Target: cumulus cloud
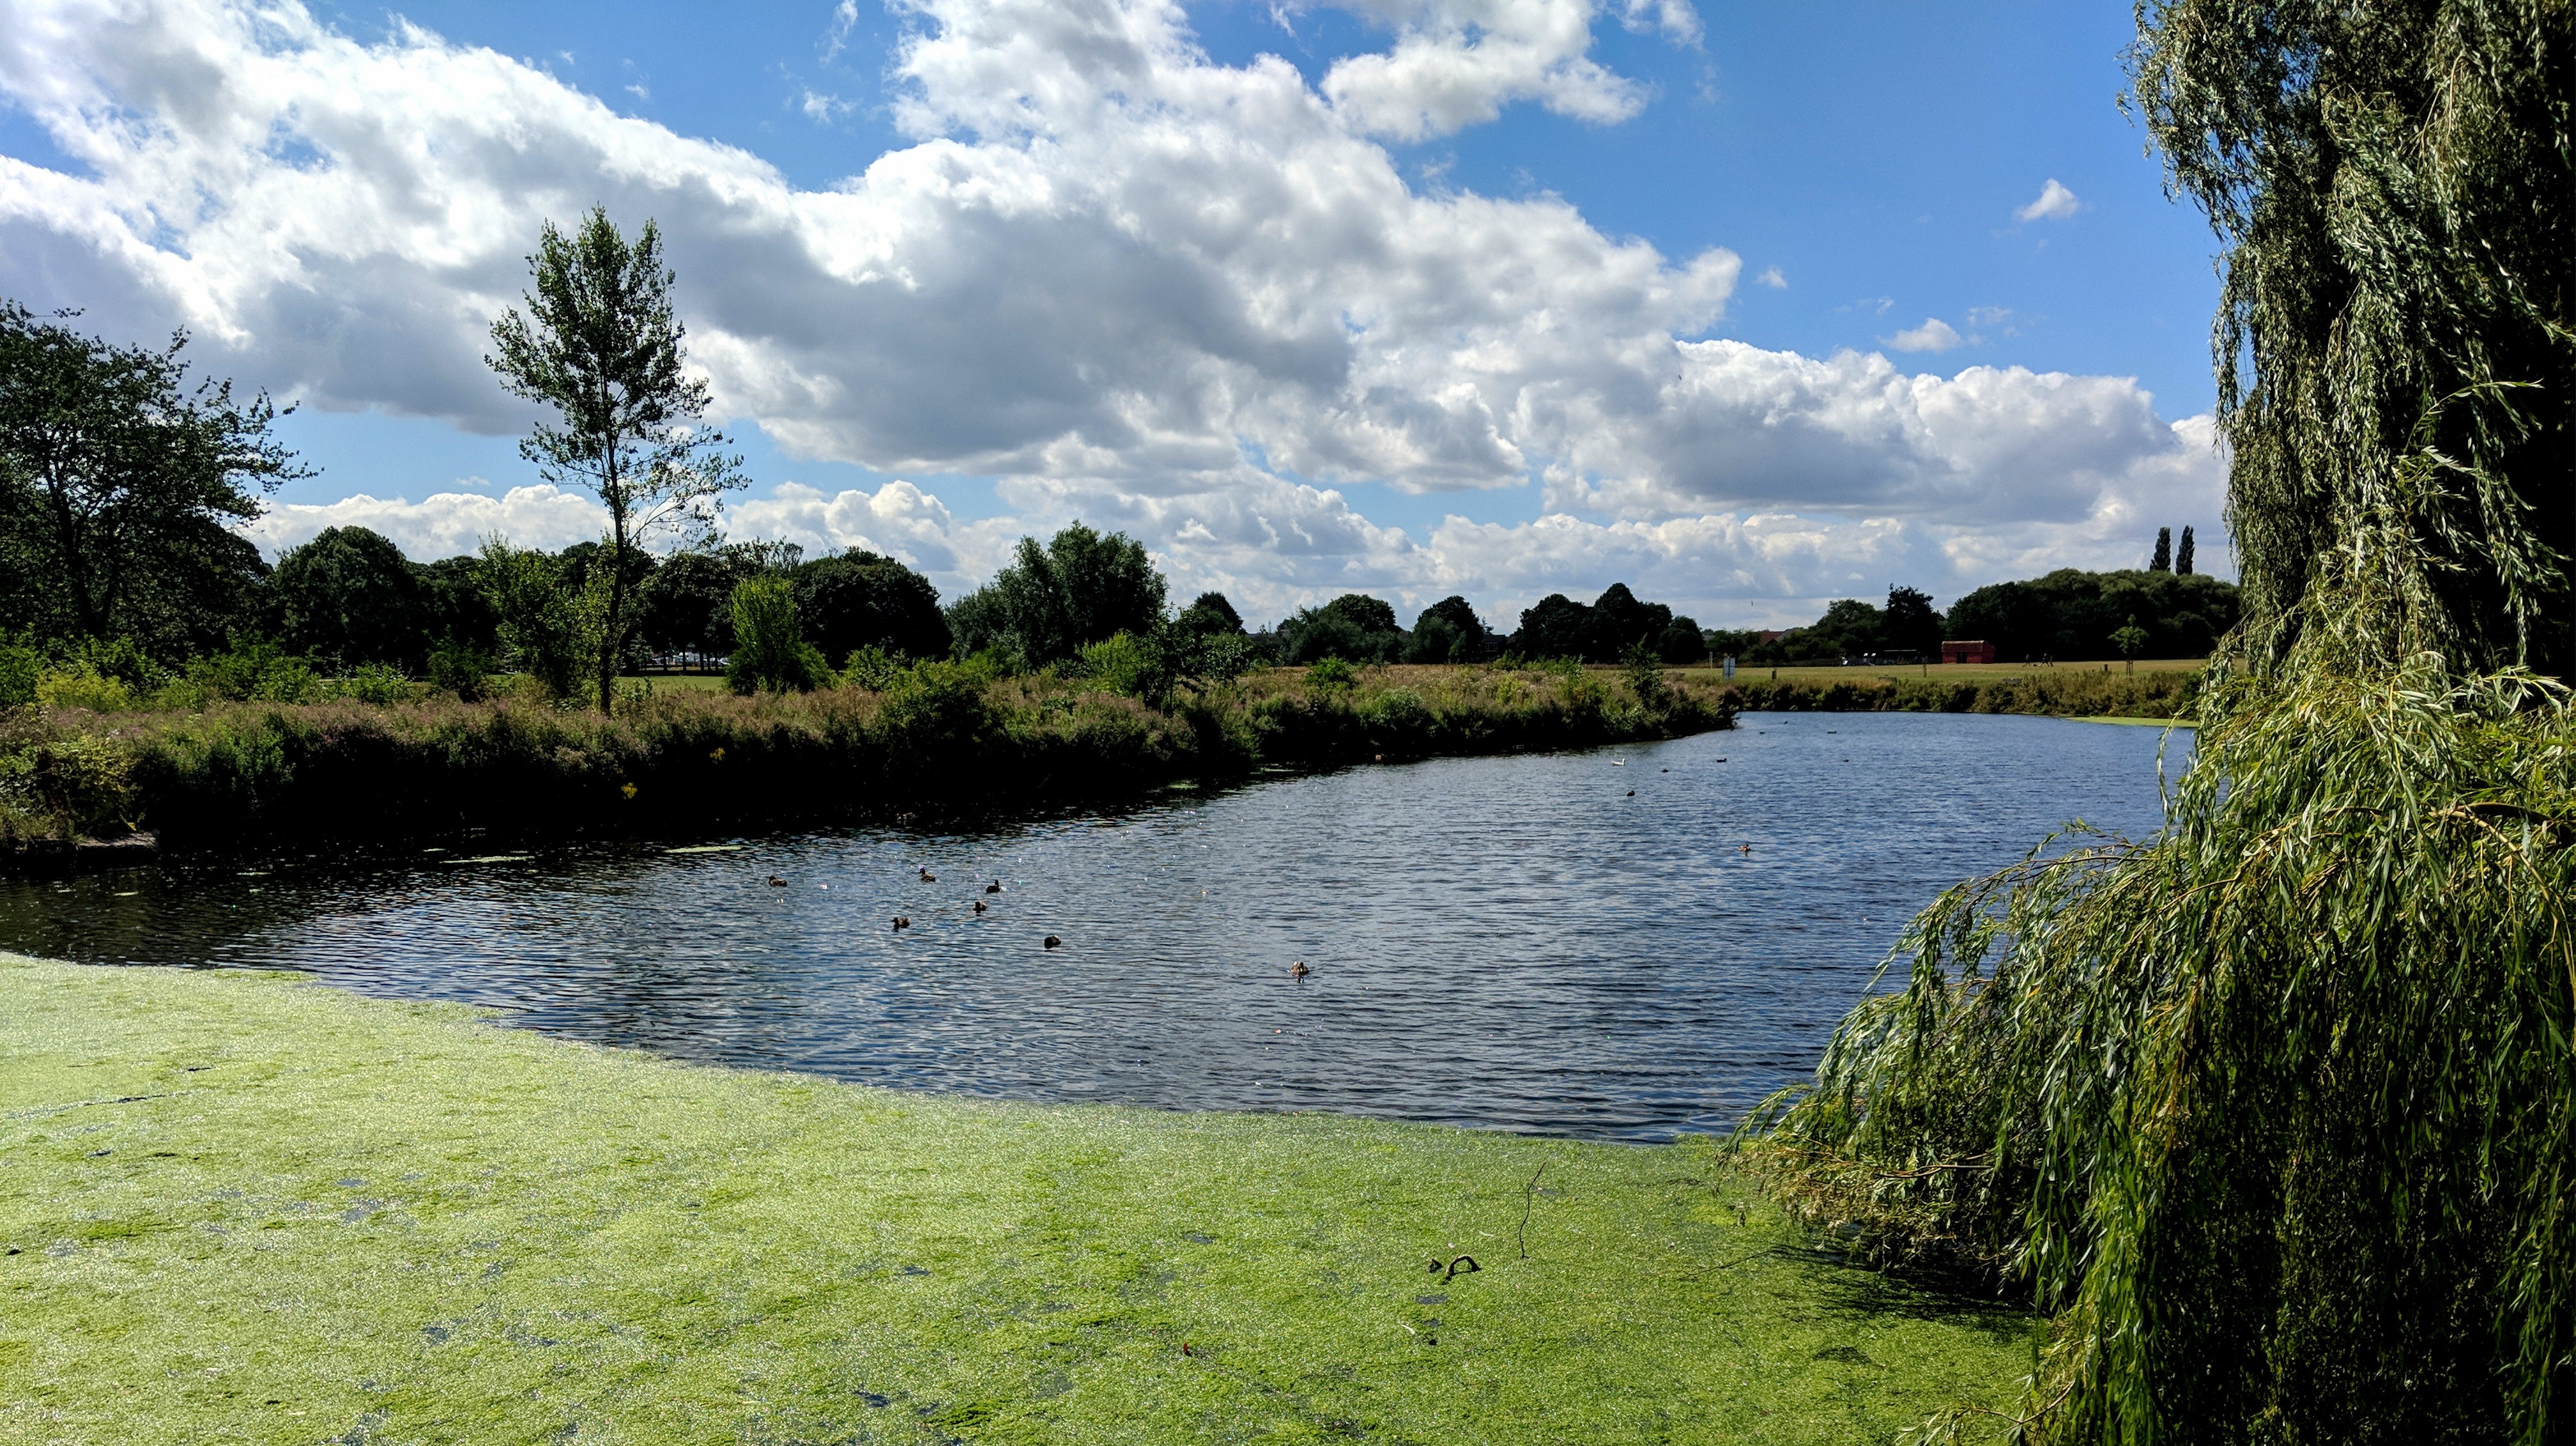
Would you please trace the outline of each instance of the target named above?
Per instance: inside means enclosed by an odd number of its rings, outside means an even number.
[[[1893,349],[1908,352],[1943,352],[1963,344],[1962,335],[1946,322],[1936,318],[1928,318],[1920,326],[1902,330],[1890,337],[1882,338],[1882,342]]]
[[[1533,99],[1552,112],[1601,125],[1626,120],[1644,108],[1647,90],[1589,59],[1595,8],[1589,0],[1356,0],[1353,8],[1394,28],[1397,37],[1390,51],[1346,57],[1331,66],[1321,86],[1339,116],[1360,131],[1415,142],[1493,119],[1510,102]],[[1697,42],[1697,15],[1686,5],[1631,5],[1625,14],[1631,23],[1642,24],[1652,12],[1668,34]]]
[[[487,537],[501,537],[519,545],[556,549],[603,536],[608,524],[606,509],[593,498],[544,484],[511,488],[501,497],[472,493],[435,493],[414,504],[402,498],[380,499],[361,493],[327,504],[274,504],[242,529],[271,559],[332,527],[357,526],[383,533],[408,555],[422,561],[474,552]]]
[[[1755,279],[1758,284],[1773,289],[1786,289],[1788,283],[1781,268],[1777,264],[1766,267]]]
[[[2015,212],[2016,220],[2026,223],[2042,219],[2055,220],[2070,217],[2080,209],[2080,203],[2073,192],[2053,177],[2047,180],[2040,195],[2031,202]]]
[[[337,32],[288,0],[20,0],[0,34],[0,90],[76,163],[59,170],[0,155],[0,291],[35,305],[85,305],[89,324],[139,339],[189,324],[201,364],[327,409],[379,408],[507,434],[531,420],[482,365],[490,320],[518,298],[538,224],[604,204],[622,223],[661,222],[696,358],[727,417],[756,422],[791,454],[926,479],[836,496],[779,486],[737,505],[735,527],[895,552],[960,585],[990,568],[1010,536],[1078,516],[1146,538],[1176,579],[1282,603],[1350,589],[1469,591],[1508,547],[1615,562],[1656,528],[1806,537],[1864,558],[1888,529],[1942,552],[2019,528],[2080,528],[2154,486],[2202,486],[2212,474],[2131,380],[1974,367],[1951,378],[1903,375],[1882,356],[1806,357],[1714,337],[1741,270],[1721,247],[1679,257],[1601,232],[1561,198],[1415,192],[1379,138],[1439,134],[1526,101],[1606,124],[1647,98],[1588,57],[1595,22],[1651,24],[1676,41],[1698,33],[1689,7],[1564,0],[1359,0],[1387,45],[1337,62],[1316,86],[1281,59],[1212,63],[1171,0],[900,0],[911,26],[893,61],[890,114],[912,139],[831,188],[800,190],[760,157],[624,115],[532,66],[404,24],[372,44]],[[1536,487],[1553,517],[1512,529],[1413,536],[1362,516],[1344,489],[1363,482],[1414,492]],[[467,547],[506,498],[352,499],[332,506]],[[940,473],[994,476],[1011,518],[958,521],[935,496]],[[264,541],[324,525],[320,511],[278,508]]]

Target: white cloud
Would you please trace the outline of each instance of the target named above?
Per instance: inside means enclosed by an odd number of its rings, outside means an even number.
[[[1336,113],[1360,131],[1414,142],[1494,119],[1511,101],[1536,100],[1550,111],[1600,125],[1624,121],[1644,108],[1647,89],[1602,67],[1588,57],[1595,7],[1591,0],[1357,0],[1349,7],[1391,26],[1397,35],[1389,52],[1346,57],[1332,65],[1321,85]],[[1651,10],[1667,34],[1691,44],[1698,40],[1698,17],[1686,4],[1631,5],[1625,16],[1641,24]]]
[[[857,108],[853,102],[807,88],[802,91],[797,107],[808,119],[820,124],[829,124],[839,116]]]
[[[1946,322],[1936,318],[1927,318],[1921,326],[1900,331],[1891,337],[1882,338],[1882,343],[1898,351],[1938,353],[1952,349],[1964,343],[1962,336]]]
[[[827,62],[836,58],[845,47],[858,18],[855,0],[837,0],[821,51],[822,58]]]
[[[2016,220],[2026,223],[2041,219],[2057,220],[2073,216],[2080,208],[2080,203],[2073,192],[2053,177],[2047,180],[2041,194],[2030,203],[2015,212]]]
[[[1767,267],[1755,279],[1757,283],[1771,289],[1787,289],[1788,283],[1780,267],[1775,264]]]
[[[607,528],[607,510],[592,498],[543,484],[511,488],[502,496],[450,492],[433,494],[418,503],[359,494],[328,504],[274,504],[242,529],[271,559],[332,527],[359,526],[383,533],[414,559],[431,560],[476,551],[486,537],[499,536],[519,545],[555,549],[604,536]]]
[[[0,155],[0,295],[88,309],[86,324],[140,340],[189,324],[199,365],[326,409],[378,408],[506,434],[530,420],[482,365],[491,318],[518,299],[537,226],[603,202],[625,225],[660,220],[693,347],[727,417],[756,422],[795,456],[860,463],[886,474],[995,476],[1010,518],[959,522],[928,480],[833,496],[777,485],[737,506],[735,529],[854,539],[915,559],[947,587],[981,576],[1011,536],[1079,516],[1144,537],[1183,586],[1222,585],[1263,610],[1352,588],[1472,593],[1509,547],[1618,567],[1661,528],[1800,538],[1866,558],[1890,528],[1921,556],[2005,557],[1986,539],[2089,526],[2155,485],[2203,487],[2216,464],[2189,451],[2132,380],[1973,367],[1950,378],[1902,375],[1882,356],[1810,358],[1712,338],[1741,269],[1722,248],[1682,258],[1600,232],[1560,198],[1416,192],[1368,129],[1391,135],[1468,124],[1520,98],[1609,121],[1643,96],[1586,58],[1594,20],[1647,14],[1572,0],[1368,0],[1389,46],[1336,64],[1318,88],[1280,59],[1215,65],[1170,0],[910,0],[891,113],[914,139],[833,188],[800,190],[759,157],[619,114],[534,67],[409,26],[362,45],[283,0],[252,10],[220,0],[20,0],[0,34],[0,91],[77,163],[60,171]],[[1532,486],[1560,517],[1497,532],[1409,534],[1363,516],[1341,489],[1362,482],[1413,492]],[[398,536],[470,547],[493,500],[456,493],[411,503],[349,498],[333,516],[380,516]],[[1737,597],[1733,562],[1698,581],[1674,562],[1672,597]],[[279,508],[263,538],[327,524],[316,511]],[[1809,568],[1760,583],[1761,596],[1838,575]]]

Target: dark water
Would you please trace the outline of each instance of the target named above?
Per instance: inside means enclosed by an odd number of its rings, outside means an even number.
[[[1113,1100],[1183,1108],[1318,1109],[1579,1136],[1651,1139],[1722,1127],[1767,1091],[1804,1074],[1908,916],[1952,882],[2007,863],[2072,816],[2135,835],[2158,823],[2158,730],[2016,717],[1749,715],[1741,731],[1596,753],[1439,761],[1272,782],[1108,816],[1029,823],[966,836],[863,830],[749,840],[738,853],[588,847],[498,863],[430,853],[397,864],[315,859],[0,885],[0,949],[98,962],[295,967],[359,992],[502,1005],[523,1026],[698,1060],[804,1070],[864,1082],[1045,1100]]]

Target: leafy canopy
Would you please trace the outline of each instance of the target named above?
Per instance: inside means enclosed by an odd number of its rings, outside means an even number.
[[[0,627],[24,627],[48,637],[132,637],[165,654],[213,646],[241,622],[263,568],[252,545],[228,526],[260,514],[260,493],[308,473],[269,432],[277,412],[264,393],[238,401],[228,380],[188,385],[181,333],[161,350],[113,345],[67,326],[68,314],[44,321],[13,302],[0,302],[0,609]]]
[[[599,708],[610,710],[621,644],[634,625],[633,592],[639,577],[630,557],[644,539],[659,532],[693,540],[712,532],[722,491],[743,485],[739,457],[722,451],[729,439],[700,423],[711,401],[708,384],[684,371],[683,328],[674,313],[658,229],[649,219],[631,246],[602,208],[595,208],[571,237],[546,222],[530,264],[535,288],[492,327],[493,352],[486,359],[513,395],[552,407],[559,420],[539,423],[521,443],[521,451],[551,483],[582,487],[598,496],[609,512],[608,558],[599,625],[604,635],[595,673]]]

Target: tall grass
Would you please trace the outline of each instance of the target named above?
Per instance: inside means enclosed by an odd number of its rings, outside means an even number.
[[[530,836],[591,831],[657,831],[1018,809],[1137,795],[1178,779],[1236,779],[1267,767],[1312,768],[1439,755],[1599,745],[1730,726],[1733,714],[1710,686],[1677,683],[1642,704],[1630,689],[1572,669],[1367,668],[1347,687],[1314,688],[1302,672],[1262,672],[1157,706],[1055,674],[996,678],[974,666],[940,662],[875,674],[884,685],[741,697],[696,690],[636,693],[611,717],[519,697],[482,701],[215,703],[200,710],[152,713],[22,709],[0,736],[0,816],[19,838],[146,825],[176,848],[211,848],[271,838],[407,838],[477,829]]]
[[[1731,684],[1736,705],[1744,711],[1889,711],[2021,714],[2082,717],[2186,718],[2192,713],[2202,676],[2199,672],[2169,671],[2098,673],[2069,668],[1993,677],[1959,679],[1902,675],[1865,675],[1828,680],[1743,677]]]

